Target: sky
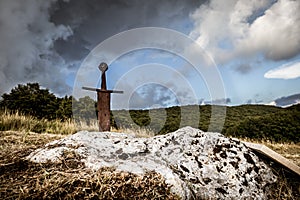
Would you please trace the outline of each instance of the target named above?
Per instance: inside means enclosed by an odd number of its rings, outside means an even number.
[[[8,92],[19,83],[38,82],[42,86],[59,96],[70,95],[77,97],[88,95],[95,99],[95,93],[81,90],[81,86],[99,87],[100,79],[100,72],[97,67],[102,62],[108,62],[107,80],[109,89],[123,90],[125,94],[112,94],[113,108],[144,108],[167,107],[175,105],[202,104],[225,104],[229,105],[252,104],[272,104],[284,105],[285,98],[290,103],[299,102],[300,84],[300,1],[294,0],[206,0],[150,0],[43,0],[0,0],[0,94]]]

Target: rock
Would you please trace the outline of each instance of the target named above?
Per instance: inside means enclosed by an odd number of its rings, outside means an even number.
[[[266,199],[266,192],[268,186],[276,181],[276,177],[268,166],[263,162],[248,148],[238,140],[228,138],[219,133],[205,132],[189,127],[184,127],[175,132],[150,138],[136,138],[132,135],[119,133],[107,132],[92,132],[82,131],[60,140],[54,141],[48,144],[44,148],[36,150],[27,157],[30,161],[43,163],[48,161],[57,162],[61,160],[65,154],[64,152],[69,151],[76,153],[87,168],[91,168],[96,170],[102,167],[114,167],[118,170],[131,172],[137,174],[142,174],[148,171],[154,170],[164,176],[166,182],[172,186],[172,191],[185,199]]]

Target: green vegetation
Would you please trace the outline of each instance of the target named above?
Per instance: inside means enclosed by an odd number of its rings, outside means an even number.
[[[300,142],[300,112],[295,109],[289,110],[291,109],[283,109],[278,112],[274,113],[265,114],[265,115],[252,116],[240,121],[239,123],[228,128],[225,133],[228,135],[232,135],[236,137],[241,137],[245,138],[269,140],[279,142]]]
[[[72,101],[71,97],[58,98],[52,93],[50,93],[48,89],[41,89],[38,83],[29,83],[25,85],[19,85],[11,90],[10,94],[3,94],[2,99],[0,103],[0,108],[12,111],[16,111],[26,115],[30,115],[35,117],[39,119],[43,119],[42,118],[51,120],[54,119],[67,119],[71,117],[72,113]]]
[[[194,105],[178,107],[178,106],[163,109],[141,110],[118,110],[112,111],[111,120],[112,127],[125,129],[128,128],[138,129],[140,128],[150,130],[158,134],[163,134],[174,131],[185,126],[191,126],[206,131],[215,131],[220,132],[227,136],[260,140],[268,140],[276,142],[292,142],[296,143],[300,142],[300,105],[296,105],[285,109],[272,106],[258,105],[246,105],[230,107],[214,106],[207,105],[203,106]],[[69,127],[78,127],[64,131],[67,133],[72,133],[84,126],[86,130],[88,126],[95,125],[96,116],[95,101],[89,97],[84,97],[77,100],[69,95],[62,98],[57,97],[46,89],[41,89],[38,83],[29,83],[25,85],[19,85],[11,90],[9,94],[3,94],[0,103],[0,112],[1,116],[0,126],[0,130],[16,130],[20,127],[27,127],[24,129],[36,132],[50,132],[55,133],[64,130],[58,122],[68,124]],[[16,114],[18,120],[5,120],[5,116],[13,115]],[[21,115],[29,116],[30,122],[26,122],[20,119]],[[212,111],[214,112],[212,119]],[[73,124],[77,121],[77,125]],[[225,117],[224,125],[223,123]]]
[[[227,136],[260,140],[268,140],[276,142],[300,142],[300,105],[296,105],[285,109],[272,106],[258,105],[241,105],[243,106],[226,107],[226,117],[221,133]],[[129,111],[131,118],[128,118],[127,111],[114,111],[114,118],[118,125],[122,127],[131,125],[131,120],[141,127],[146,127],[159,134],[163,134],[174,131],[181,127],[188,126],[192,126],[200,129],[204,131],[219,131],[218,121],[211,121],[211,114],[212,106],[205,105],[207,106],[195,106],[173,107],[164,109],[148,110],[138,111],[140,110],[133,110]],[[222,110],[222,106],[214,106],[214,110],[218,111],[218,109]],[[181,111],[187,112],[183,115]],[[210,124],[215,124],[215,126],[210,126]],[[221,113],[219,119],[222,118]]]

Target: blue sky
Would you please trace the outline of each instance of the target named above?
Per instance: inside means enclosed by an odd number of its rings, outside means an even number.
[[[236,105],[248,103],[257,104],[268,104],[279,98],[300,93],[300,2],[289,0],[231,0],[225,1],[219,0],[199,1],[195,0],[181,1],[136,1],[74,0],[64,1],[60,0],[46,1],[29,0],[25,2],[14,0],[0,0],[0,69],[1,94],[8,91],[19,83],[38,82],[60,96],[67,94],[89,95],[94,98],[95,94],[78,91],[77,85],[81,85],[94,87],[98,86],[100,73],[97,67],[101,61],[109,62],[109,69],[107,73],[109,88],[125,90],[130,87],[129,93],[123,96],[113,97],[113,107],[120,108],[128,106],[133,108],[164,107],[180,104],[207,103],[225,102],[229,105]],[[168,40],[167,50],[150,49],[146,47],[133,51],[129,48],[125,55],[117,55],[116,60],[110,60],[110,51],[117,52],[113,45],[96,53],[94,60],[88,59],[92,52],[104,43],[109,44],[111,38],[131,30],[140,29],[144,27],[156,27],[178,32],[193,40],[198,45],[181,45],[180,41],[172,41],[172,34],[156,41],[155,35],[145,37],[163,45]],[[188,58],[210,57],[209,66],[212,72],[202,74],[194,68],[206,70],[204,62],[194,67],[187,59],[173,53],[179,46]],[[137,35],[135,39],[119,41],[124,46],[130,46],[138,41],[143,44],[143,35]],[[220,84],[225,89],[223,93],[213,91]],[[198,55],[194,54],[200,49],[204,50]],[[211,81],[216,78],[216,86]],[[85,74],[85,69],[91,70]]]

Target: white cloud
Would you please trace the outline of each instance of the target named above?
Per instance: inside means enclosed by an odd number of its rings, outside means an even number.
[[[251,52],[262,51],[266,57],[275,60],[279,60],[293,57],[300,52],[300,15],[299,11],[300,7],[300,1],[296,1],[282,0],[274,4],[271,8],[266,11],[264,15],[256,19],[254,23],[249,27],[249,36],[245,39],[240,42],[239,45],[238,51],[242,51],[242,49],[247,49]]]
[[[291,58],[300,53],[300,1],[284,0],[280,0],[274,3],[274,0],[255,0],[251,1],[245,0],[229,0],[225,1],[211,0],[209,4],[205,4],[199,7],[190,17],[194,22],[194,29],[189,35],[196,39],[202,47],[211,52],[217,61],[226,63],[236,58],[247,58],[256,56],[258,54],[262,54],[266,59],[279,60]]]
[[[295,62],[297,63],[291,63],[284,65],[281,66],[275,69],[269,71],[265,73],[264,77],[267,78],[287,79],[294,79],[300,77],[300,62]]]

